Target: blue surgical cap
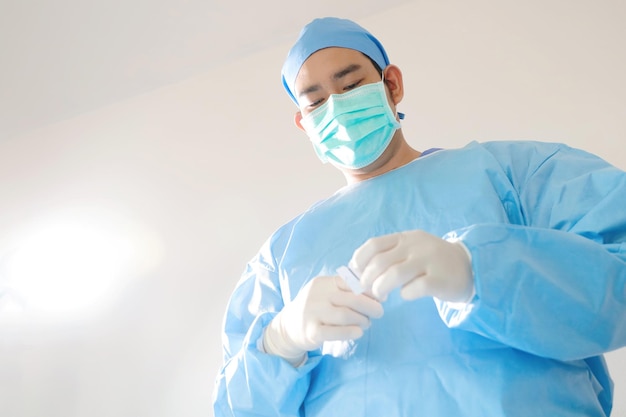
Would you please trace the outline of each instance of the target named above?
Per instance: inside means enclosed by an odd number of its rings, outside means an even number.
[[[329,47],[342,47],[360,51],[369,57],[382,69],[386,68],[389,63],[388,57],[381,43],[368,31],[354,22],[349,20],[332,17],[314,19],[302,29],[296,42],[289,52],[282,68],[282,79],[283,85],[294,102],[298,104],[295,94],[295,81],[302,65],[316,51]]]

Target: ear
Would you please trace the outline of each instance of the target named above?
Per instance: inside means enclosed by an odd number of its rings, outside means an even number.
[[[403,87],[403,83],[402,74],[400,70],[396,65],[390,64],[383,70],[384,76],[384,81],[390,93],[391,99],[396,106],[402,100],[404,92]]]
[[[303,131],[305,131],[304,127],[302,126],[301,121],[303,117],[300,111],[299,111],[295,113],[294,118],[294,122],[299,129]]]

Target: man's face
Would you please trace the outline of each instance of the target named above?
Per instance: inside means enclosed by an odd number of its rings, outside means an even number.
[[[305,116],[323,104],[331,94],[341,94],[363,85],[381,81],[381,77],[371,61],[359,51],[345,48],[332,47],[320,50],[311,55],[303,64],[297,76],[295,84],[295,93],[302,116]]]

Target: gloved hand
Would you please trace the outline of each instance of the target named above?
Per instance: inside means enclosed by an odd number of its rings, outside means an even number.
[[[276,315],[264,331],[263,340],[265,352],[283,357],[295,366],[301,363],[307,351],[316,349],[326,341],[358,339],[363,335],[363,330],[369,327],[371,318],[380,318],[383,313],[382,305],[376,300],[366,295],[353,293],[344,281],[338,276],[324,276],[315,278],[306,284],[293,301],[287,304],[280,313]]]
[[[400,287],[400,295],[406,299],[414,299],[427,296],[433,296],[443,301],[460,302],[468,302],[474,292],[474,281],[470,254],[461,242],[450,242],[420,230],[415,230],[387,235],[370,239],[355,251],[349,264],[352,270],[360,276],[362,286],[378,299],[384,301],[392,290]]]

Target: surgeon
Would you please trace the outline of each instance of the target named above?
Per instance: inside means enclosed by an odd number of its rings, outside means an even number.
[[[294,122],[307,134],[318,157],[343,173],[348,184],[278,229],[250,261],[229,302],[223,329],[224,362],[216,381],[214,404],[215,416],[458,416],[589,416],[609,416],[612,407],[613,385],[602,353],[626,346],[626,174],[595,156],[562,144],[535,142],[472,142],[459,149],[418,151],[409,146],[402,133],[397,107],[404,95],[401,69],[391,63],[381,43],[366,29],[349,20],[322,17],[305,26],[283,65],[282,78],[285,90],[298,107]],[[336,273],[341,267],[357,278],[352,282]]]

